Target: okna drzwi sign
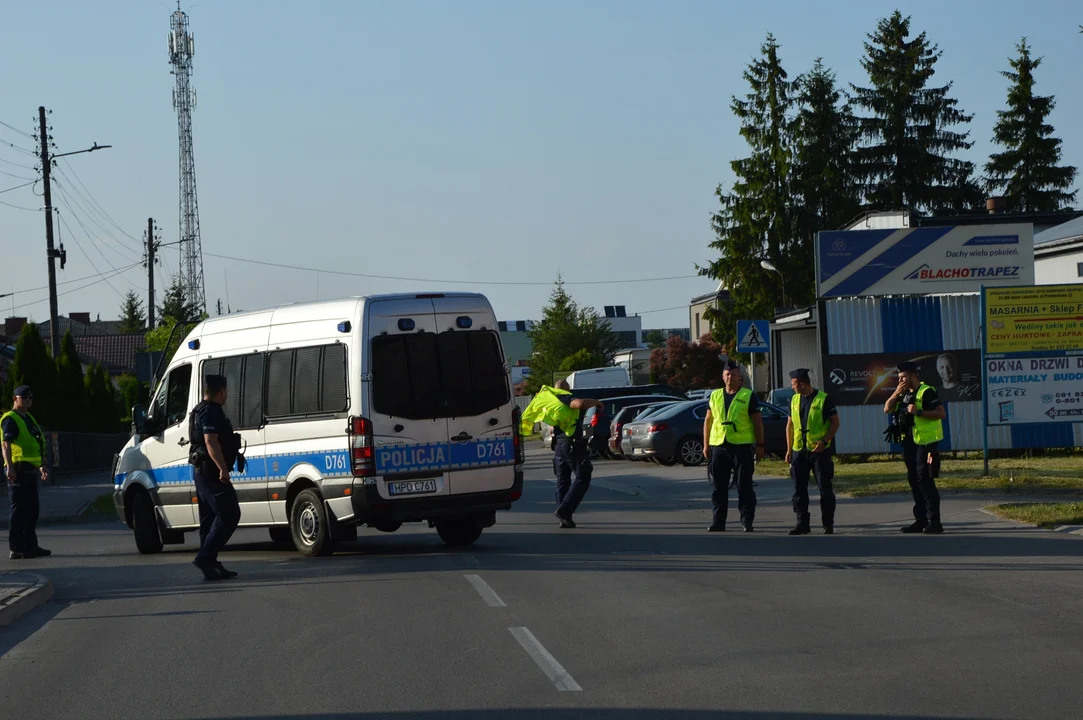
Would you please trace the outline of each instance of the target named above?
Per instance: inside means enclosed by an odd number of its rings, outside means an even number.
[[[1012,286],[1034,284],[1033,227],[1030,223],[999,225],[953,226],[820,232],[816,237],[817,296],[821,298],[838,297],[979,292],[983,286]]]
[[[986,393],[986,421],[989,426],[1020,423],[1083,422],[1083,285],[1050,285],[1024,287],[986,288],[982,291],[984,388]]]

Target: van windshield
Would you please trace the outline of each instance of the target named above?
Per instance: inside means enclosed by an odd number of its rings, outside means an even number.
[[[490,331],[457,331],[435,334],[426,332],[395,335],[383,335],[372,339],[373,410],[377,413],[408,419],[426,419],[475,416],[499,407],[511,401],[498,335]]]

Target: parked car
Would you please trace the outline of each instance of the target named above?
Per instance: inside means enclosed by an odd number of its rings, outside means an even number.
[[[615,414],[611,422],[608,448],[611,455],[617,458],[626,457],[621,444],[624,426],[644,415],[679,401],[671,401],[628,405]]]
[[[588,410],[583,419],[583,427],[584,437],[592,451],[602,456],[616,459],[616,455],[611,454],[608,447],[608,441],[611,435],[611,427],[612,421],[616,414],[628,406],[649,403],[657,397],[649,395],[634,395],[630,396],[600,399],[602,404],[600,408],[593,407]]]
[[[601,400],[624,396],[646,396],[650,399],[669,398],[676,400],[681,400],[685,399],[680,393],[667,385],[660,383],[640,385],[622,387],[606,387],[572,390],[570,391],[572,398],[591,398]],[[541,427],[540,431],[542,444],[547,448],[552,448],[552,427],[544,423],[540,423]]]
[[[689,467],[703,463],[703,425],[709,405],[704,401],[687,401],[670,406],[625,426],[624,431],[628,439],[626,453],[630,450],[633,457],[651,458],[663,465],[669,466],[679,462]],[[786,446],[785,431],[788,414],[781,408],[761,401],[760,406],[764,427],[765,452],[774,455],[784,455]]]

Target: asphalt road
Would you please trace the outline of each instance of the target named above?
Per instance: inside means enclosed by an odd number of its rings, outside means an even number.
[[[704,470],[623,462],[598,462],[596,483],[577,516],[578,530],[558,530],[553,510],[550,457],[532,448],[524,499],[467,551],[447,550],[430,529],[362,533],[358,543],[331,558],[305,559],[267,543],[265,531],[239,531],[222,561],[243,574],[237,581],[210,584],[190,564],[193,544],[152,557],[137,555],[130,532],[114,522],[43,528],[42,540],[56,555],[17,566],[49,575],[57,590],[52,602],[0,633],[0,718],[510,718],[662,719],[981,718],[1079,717],[1083,712],[1083,641],[1078,598],[1083,594],[1082,538],[1024,528],[993,519],[979,510],[988,497],[946,497],[944,536],[902,536],[896,529],[910,519],[905,498],[839,502],[837,536],[786,537],[793,520],[786,480],[760,478],[757,533],[706,534],[709,506]]]

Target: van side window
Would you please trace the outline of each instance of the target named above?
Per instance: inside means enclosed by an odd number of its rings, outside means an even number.
[[[187,414],[192,371],[192,366],[188,364],[177,367],[169,373],[166,392],[166,418],[165,427],[170,427],[185,419]]]
[[[339,413],[346,411],[348,403],[346,357],[346,348],[342,343],[276,351],[267,354],[267,417],[277,417]]]
[[[257,428],[262,424],[263,364],[263,354],[248,354],[209,360],[202,364],[202,375],[217,374],[226,376],[228,389],[227,401],[222,408],[236,429],[246,429]]]

